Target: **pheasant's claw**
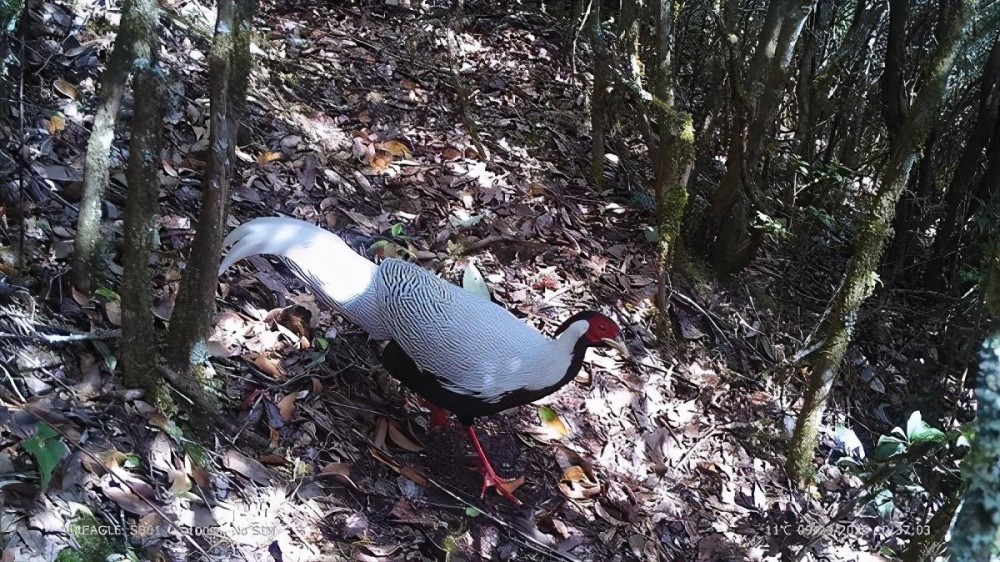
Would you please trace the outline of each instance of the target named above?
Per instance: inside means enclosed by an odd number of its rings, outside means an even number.
[[[480,499],[484,498],[488,488],[493,487],[501,495],[516,505],[520,505],[523,503],[515,497],[508,489],[508,485],[516,483],[516,480],[504,480],[491,471],[483,470],[483,481]]]
[[[521,503],[512,493],[507,486],[516,482],[508,481],[500,478],[493,469],[480,444],[477,436],[474,427],[468,425],[467,432],[479,458],[480,469],[483,476],[483,485],[481,491],[481,500],[485,495],[486,491],[489,487],[493,487],[497,489],[498,493],[517,505],[521,505]]]

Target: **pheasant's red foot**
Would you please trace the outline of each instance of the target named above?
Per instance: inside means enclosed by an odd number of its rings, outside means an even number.
[[[469,426],[467,432],[479,458],[480,464],[480,469],[483,476],[483,483],[481,491],[481,500],[489,487],[495,487],[498,493],[506,498],[516,505],[521,505],[521,503],[513,494],[508,486],[515,488],[519,485],[517,480],[511,481],[505,480],[499,477],[493,469],[480,444],[474,428],[475,427]]]
[[[488,470],[481,470],[483,477],[483,482],[481,492],[481,499],[484,498],[489,487],[494,487],[498,493],[516,505],[521,505],[521,502],[514,496],[509,487],[515,487],[520,484],[519,479],[507,480],[501,478],[493,472],[491,468]]]

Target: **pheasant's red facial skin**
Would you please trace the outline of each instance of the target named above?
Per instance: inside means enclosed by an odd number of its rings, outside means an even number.
[[[589,328],[585,335],[588,340],[595,343],[600,342],[605,339],[613,339],[618,336],[619,328],[612,319],[600,314],[596,314],[588,320],[589,324]]]

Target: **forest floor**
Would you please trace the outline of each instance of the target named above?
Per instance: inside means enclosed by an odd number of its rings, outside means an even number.
[[[479,434],[500,472],[518,481],[519,507],[490,492],[481,500],[474,456],[459,428],[430,431],[420,401],[399,388],[378,365],[376,344],[320,305],[281,267],[256,258],[224,276],[211,363],[235,419],[272,440],[271,451],[244,449],[223,437],[203,447],[183,438],[199,420],[155,410],[114,373],[115,344],[95,336],[55,344],[43,334],[103,334],[120,324],[117,253],[131,100],[126,99],[106,213],[111,219],[108,288],[86,296],[69,287],[66,274],[96,78],[113,37],[95,13],[70,12],[69,3],[42,3],[33,16],[49,33],[29,43],[30,62],[40,74],[25,85],[26,225],[23,251],[29,274],[13,275],[20,238],[13,223],[0,230],[3,332],[13,334],[20,317],[23,336],[0,340],[5,376],[1,414],[4,560],[52,560],[68,545],[82,546],[89,559],[124,549],[117,530],[108,542],[87,536],[86,509],[101,523],[122,525],[144,559],[158,552],[183,559],[310,560],[519,559],[598,560],[877,560],[882,546],[899,547],[903,532],[858,504],[860,480],[824,462],[820,488],[797,492],[781,468],[787,428],[803,374],[789,361],[812,343],[808,336],[836,286],[848,248],[844,237],[818,231],[782,255],[768,249],[737,280],[713,281],[693,262],[672,277],[676,340],[665,345],[653,335],[654,250],[645,235],[655,217],[641,202],[643,175],[624,165],[600,194],[588,187],[589,154],[588,85],[573,73],[573,36],[548,15],[474,4],[454,38],[447,7],[419,13],[402,7],[337,7],[308,1],[265,5],[257,21],[254,66],[232,197],[230,227],[257,216],[281,214],[313,221],[383,254],[408,257],[458,283],[471,262],[483,273],[496,300],[546,332],[576,310],[598,307],[618,320],[634,359],[592,350],[578,380],[544,401],[484,421]],[[156,314],[168,319],[197,214],[208,136],[207,65],[212,13],[190,2],[172,11],[164,33],[163,61],[174,83],[162,172],[160,248],[156,261]],[[908,326],[932,324],[943,305],[916,302],[904,311],[885,298],[860,333],[872,343],[851,351],[852,386],[838,387],[836,420],[872,424],[871,439],[905,421],[906,369],[939,365]],[[20,443],[36,435],[39,417],[56,428],[69,451],[45,491]],[[958,410],[954,389],[942,388],[940,410]],[[922,506],[900,506],[898,520],[927,515]],[[621,145],[621,160],[641,163],[642,153]],[[108,472],[127,475],[131,487],[123,487]]]

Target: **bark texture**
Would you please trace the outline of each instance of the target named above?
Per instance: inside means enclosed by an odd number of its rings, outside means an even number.
[[[220,0],[213,44],[209,59],[210,87],[210,145],[203,184],[203,201],[196,234],[170,325],[170,346],[167,352],[168,361],[175,371],[184,373],[200,361],[214,311],[214,298],[218,279],[217,270],[221,255],[221,242],[226,220],[230,183],[235,158],[236,136],[245,100],[250,68],[250,38],[252,18],[258,8],[255,0]]]
[[[158,380],[155,371],[156,340],[154,326],[152,295],[152,273],[149,266],[150,255],[155,249],[156,230],[155,215],[158,209],[159,179],[163,141],[163,123],[168,92],[161,71],[154,61],[139,61],[135,73],[133,90],[136,104],[133,120],[127,176],[128,183],[127,200],[125,208],[123,264],[124,272],[122,288],[122,362],[126,386],[143,388],[152,395]],[[155,54],[157,42],[154,35],[148,39],[154,47],[149,51]]]
[[[151,0],[124,0],[120,28],[109,60],[100,80],[100,92],[86,154],[82,195],[80,205],[72,266],[72,279],[75,286],[82,291],[89,292],[95,288],[95,281],[103,269],[101,264],[102,218],[101,201],[109,180],[110,150],[114,137],[115,127],[125,85],[134,61],[139,58],[151,60],[151,46],[146,39],[155,35],[159,12],[159,4]]]

